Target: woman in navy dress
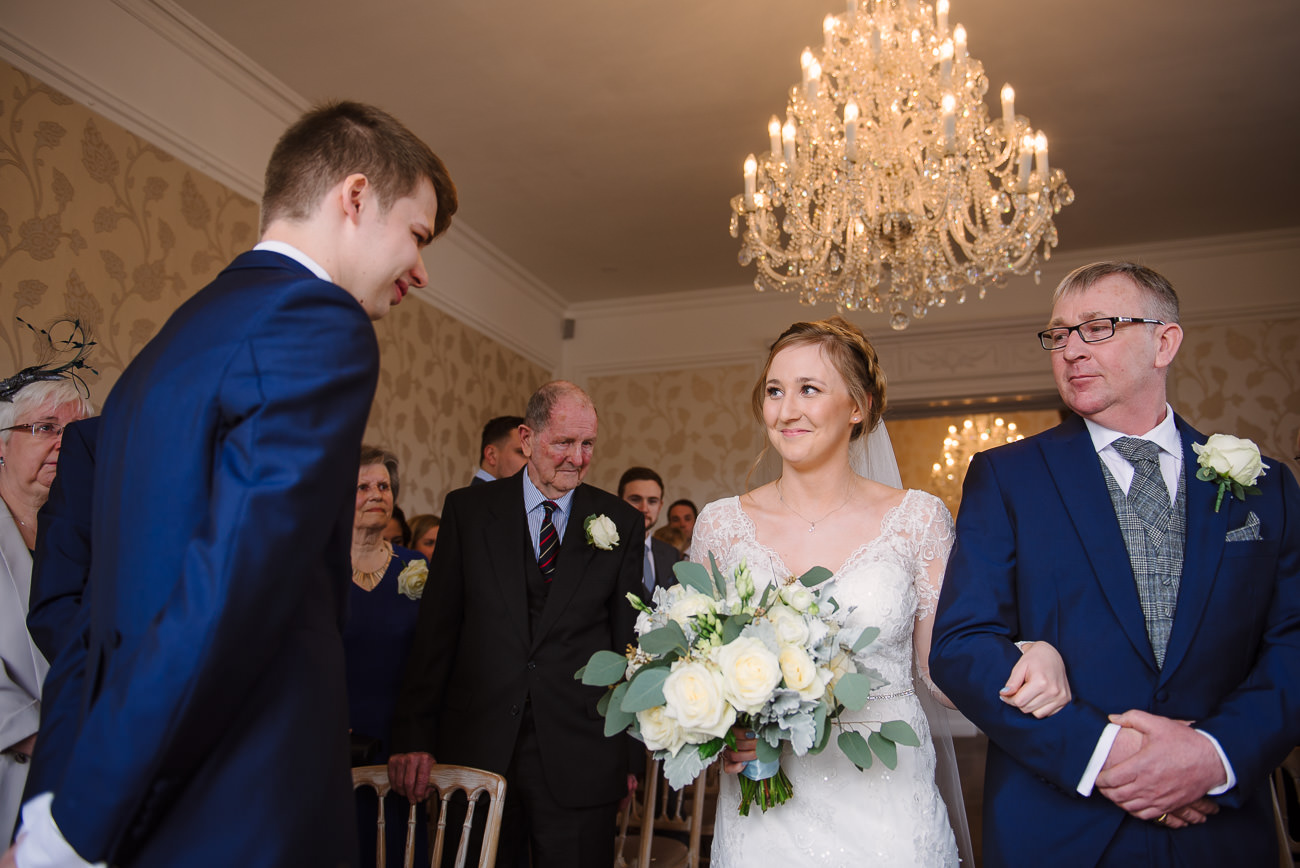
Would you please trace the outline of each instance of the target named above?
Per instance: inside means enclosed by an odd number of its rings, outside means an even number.
[[[343,633],[354,765],[381,765],[387,762],[389,730],[404,665],[413,636],[428,565],[418,553],[390,543],[383,538],[399,487],[397,458],[389,452],[372,446],[363,446],[358,480],[352,549],[352,586],[350,590],[349,617]],[[358,815],[362,866],[374,864],[376,812],[373,790],[358,791]],[[388,853],[400,853],[404,842],[408,804],[394,795],[387,799]]]

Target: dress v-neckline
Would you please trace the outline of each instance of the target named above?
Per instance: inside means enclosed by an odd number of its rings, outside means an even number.
[[[853,562],[883,539],[894,518],[904,508],[915,491],[907,488],[901,501],[887,510],[881,520],[878,535],[863,543],[849,553],[832,573],[832,578],[839,578]],[[755,545],[770,555],[783,572],[779,574],[773,569],[773,579],[782,575],[798,576],[802,573],[795,573],[788,566],[779,552],[759,539],[757,525],[740,503],[740,496],[734,496],[735,507],[747,524],[752,539]]]

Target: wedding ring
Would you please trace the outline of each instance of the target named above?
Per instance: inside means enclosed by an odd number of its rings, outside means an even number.
[[[1160,817],[1155,818],[1154,822],[1159,825],[1165,825],[1166,818],[1169,816],[1167,812],[1159,816]]]

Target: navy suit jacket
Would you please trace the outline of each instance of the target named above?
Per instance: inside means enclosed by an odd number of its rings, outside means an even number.
[[[953,549],[937,613],[931,657],[933,680],[991,739],[986,773],[984,852],[986,865],[1094,865],[1115,836],[1132,832],[1168,836],[1167,844],[1186,865],[1274,864],[1268,774],[1300,739],[1300,491],[1288,468],[1276,460],[1258,483],[1262,492],[1243,501],[1229,497],[1215,513],[1216,485],[1196,479],[1197,461],[1190,444],[1207,439],[1177,418],[1184,449],[1187,539],[1177,607],[1163,669],[1156,669],[1125,545],[1092,442],[1082,419],[1073,417],[1049,432],[974,456],[966,478]],[[1203,824],[1171,832],[1134,819],[1097,792],[1085,800],[1075,790],[1110,714],[1131,709],[1190,721],[1219,740],[1238,778],[1238,785],[1217,799],[1223,810]],[[1020,654],[1012,642],[1035,639],[1050,641],[1064,657],[1075,701],[1054,716],[1039,721],[999,701],[998,690]],[[1251,511],[1260,518],[1260,540],[1225,543],[1227,532],[1244,526]]]
[[[505,774],[512,758],[526,701],[531,705],[546,781],[558,805],[574,809],[614,802],[626,793],[626,742],[621,738],[605,738],[603,720],[595,708],[605,689],[584,685],[573,677],[597,649],[623,651],[632,639],[636,613],[625,596],[642,588],[644,518],[615,495],[581,484],[574,494],[554,577],[536,631],[530,631],[525,566],[534,555],[524,508],[522,472],[515,476],[450,492],[444,503],[441,527],[394,718],[392,752],[428,752],[440,762],[467,765]],[[586,541],[585,518],[605,513],[616,524],[621,542],[611,551],[600,551]]]
[[[377,380],[378,348],[372,325],[353,296],[278,253],[255,251],[240,256],[208,286],[182,305],[124,372],[105,404],[96,451],[84,706],[51,810],[62,833],[84,858],[138,866],[346,866],[356,859],[355,819],[350,785],[345,678],[340,632],[349,581],[349,551],[360,443]]]
[[[673,568],[675,564],[683,559],[683,555],[675,548],[667,543],[651,537],[651,551],[654,564],[656,586],[666,588],[678,583]]]

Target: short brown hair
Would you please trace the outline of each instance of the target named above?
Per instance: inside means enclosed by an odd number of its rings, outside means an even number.
[[[618,482],[617,496],[622,497],[627,485],[635,481],[651,481],[657,484],[660,488],[662,496],[665,489],[663,481],[660,475],[650,468],[639,466],[634,466],[625,471]]]
[[[862,410],[863,420],[852,427],[851,441],[874,430],[884,412],[886,404],[886,380],[874,349],[861,329],[837,315],[826,320],[811,322],[798,322],[789,327],[772,346],[760,377],[755,385],[752,395],[752,410],[759,422],[763,422],[763,405],[766,395],[766,382],[772,361],[779,352],[791,347],[815,345],[820,347],[823,353],[845,382],[850,395]]]
[[[262,203],[262,232],[274,219],[307,219],[330,188],[354,172],[363,174],[374,187],[379,207],[386,211],[399,199],[412,194],[423,178],[431,181],[438,202],[433,231],[434,238],[446,231],[458,207],[457,191],[442,161],[424,142],[387,112],[363,103],[341,101],[321,105],[302,116],[280,138],[267,165]]]
[[[1125,261],[1102,261],[1077,268],[1065,277],[1054,292],[1053,303],[1059,302],[1063,297],[1087,290],[1106,276],[1119,275],[1129,278],[1151,305],[1150,309],[1139,313],[1161,320],[1165,323],[1178,323],[1180,314],[1178,298],[1169,280],[1152,269],[1142,265]]]

